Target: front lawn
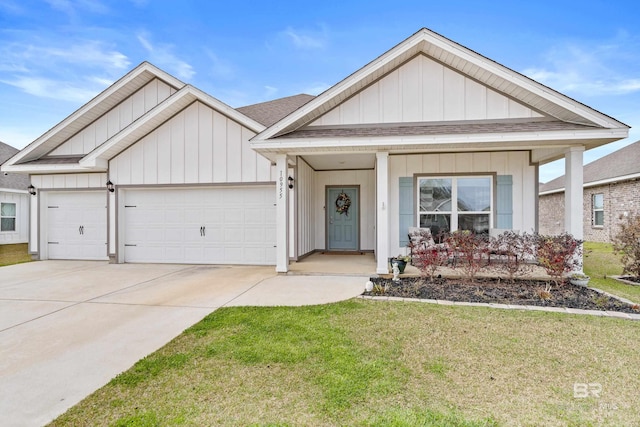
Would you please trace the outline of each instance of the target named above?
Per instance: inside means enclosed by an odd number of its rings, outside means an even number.
[[[610,244],[603,243],[585,242],[584,247],[584,272],[591,277],[589,286],[597,288],[640,304],[640,286],[634,286],[623,283],[611,278],[611,276],[618,276],[622,274],[623,266],[618,255],[613,254],[613,250]]]
[[[637,401],[640,379],[636,372],[640,362],[637,341],[640,331],[640,322],[589,316],[381,301],[353,300],[331,305],[296,308],[225,308],[217,310],[159,351],[147,357],[60,417],[53,425],[112,425],[116,426],[191,425],[436,426],[551,425],[574,426],[633,425],[640,417]]]
[[[25,243],[23,244],[0,245],[0,267],[3,266],[27,262],[31,261],[31,257],[28,253],[28,245]]]

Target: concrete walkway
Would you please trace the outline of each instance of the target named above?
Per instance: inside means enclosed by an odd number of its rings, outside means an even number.
[[[368,275],[315,276],[311,275],[276,276],[273,267],[242,267],[177,265],[115,264],[83,261],[42,261],[0,268],[0,411],[3,426],[40,426],[52,420],[140,359],[158,349],[218,307],[248,305],[304,305],[329,303],[351,298],[361,294]]]

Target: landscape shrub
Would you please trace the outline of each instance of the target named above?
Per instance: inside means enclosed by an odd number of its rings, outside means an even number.
[[[534,235],[526,233],[518,233],[511,230],[508,230],[490,239],[489,246],[492,255],[497,255],[501,257],[500,262],[492,264],[495,268],[502,271],[506,274],[509,281],[513,282],[516,277],[525,275],[531,271],[533,267],[529,261],[533,258],[535,244]]]
[[[564,283],[563,275],[572,271],[581,269],[582,241],[576,239],[569,233],[565,233],[558,235],[542,235],[535,233],[534,238],[536,249],[536,255],[539,265],[543,267],[556,285]]]
[[[613,237],[613,248],[615,254],[621,254],[621,260],[623,264],[623,274],[629,274],[640,278],[640,214],[627,216],[620,224],[620,231]]]

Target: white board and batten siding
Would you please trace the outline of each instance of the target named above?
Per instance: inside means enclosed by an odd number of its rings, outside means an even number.
[[[195,102],[110,161],[110,179],[117,185],[195,184],[210,184],[275,182],[275,173],[270,161],[258,154],[250,148],[249,140],[255,133],[204,104],[199,102]]]
[[[8,203],[15,204],[15,231],[0,231],[0,245],[9,244],[27,243],[29,235],[29,199],[30,195],[23,192],[14,191],[12,190],[4,191],[0,188],[0,203]]]
[[[109,178],[118,187],[117,262],[134,262],[274,265],[275,261],[276,218],[275,213],[275,172],[270,161],[253,151],[248,143],[254,132],[201,102],[194,102],[111,160],[109,164]],[[111,218],[113,230],[116,218]]]
[[[315,182],[316,178],[316,172],[303,160],[298,158],[296,164],[295,182],[294,187],[296,194],[296,206],[297,210],[296,223],[297,230],[295,234],[297,238],[296,247],[298,257],[308,254],[318,248],[316,244],[316,209],[317,201],[316,186]]]
[[[512,179],[512,229],[531,232],[536,229],[536,167],[529,162],[529,152],[523,151],[506,152],[456,153],[439,154],[395,155],[389,157],[389,210],[390,218],[399,218],[399,178],[404,177],[412,177],[416,174],[426,175],[433,174],[449,174],[453,176],[458,176],[473,173],[482,173],[502,175],[509,175]],[[404,248],[400,248],[399,237],[399,221],[390,221],[390,253],[401,253]]]
[[[419,55],[327,113],[313,122],[308,127],[386,123],[438,122],[444,121],[506,119],[538,118],[544,117],[537,112],[443,65],[423,55]]]
[[[50,153],[50,155],[66,156],[87,154],[129,125],[176,92],[175,88],[156,78],[151,81],[93,122]]]

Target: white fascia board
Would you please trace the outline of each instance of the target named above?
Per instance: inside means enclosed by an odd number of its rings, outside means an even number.
[[[253,131],[257,133],[265,127],[229,106],[190,85],[186,85],[182,88],[117,134],[89,153],[80,160],[79,164],[85,167],[94,168],[107,168],[109,160],[138,141],[141,136],[138,132],[143,129],[145,135],[156,128],[195,101],[199,101]],[[144,129],[145,125],[151,125],[149,129]],[[160,123],[156,123],[159,119]]]
[[[43,164],[33,165],[25,164],[23,165],[3,166],[3,171],[16,173],[35,174],[58,173],[67,173],[90,172],[102,172],[106,171],[106,168],[90,168],[76,164]]]
[[[421,42],[423,38],[420,31],[399,44],[330,88],[300,108],[265,130],[253,139],[255,141],[265,140],[272,137],[278,133],[281,129],[285,128],[317,108],[366,77],[384,66],[398,56]]]
[[[245,115],[214,97],[192,86],[187,86],[187,89],[201,102],[233,120],[258,134],[267,128],[265,126]]]
[[[601,180],[584,183],[583,188],[590,188],[608,184],[616,183],[626,181],[640,179],[640,173],[625,175]],[[565,191],[564,187],[556,189],[550,190],[544,192],[540,192],[539,195],[547,195],[556,193],[560,193]]]
[[[103,91],[45,133],[37,139],[10,158],[6,163],[12,165],[19,162],[57,133],[105,100],[144,72],[148,72],[166,83],[179,89],[185,85],[183,82],[147,62],[143,62],[124,76]]]
[[[5,193],[11,193],[24,194],[28,194],[28,191],[26,190],[21,190],[10,188],[0,188],[0,193],[4,192]]]
[[[467,134],[397,136],[373,137],[317,138],[294,139],[290,138],[262,142],[258,141],[252,141],[251,146],[256,151],[273,149],[277,150],[302,148],[306,149],[317,148],[372,147],[370,148],[382,147],[386,148],[396,146],[434,144],[444,143],[449,144],[479,144],[492,142],[497,143],[503,143],[506,150],[512,143],[539,143],[543,145],[550,142],[566,141],[572,145],[578,144],[580,140],[608,139],[624,139],[627,135],[629,130],[623,129],[616,130],[595,128],[591,130],[585,130],[550,132],[523,132],[501,133]]]

